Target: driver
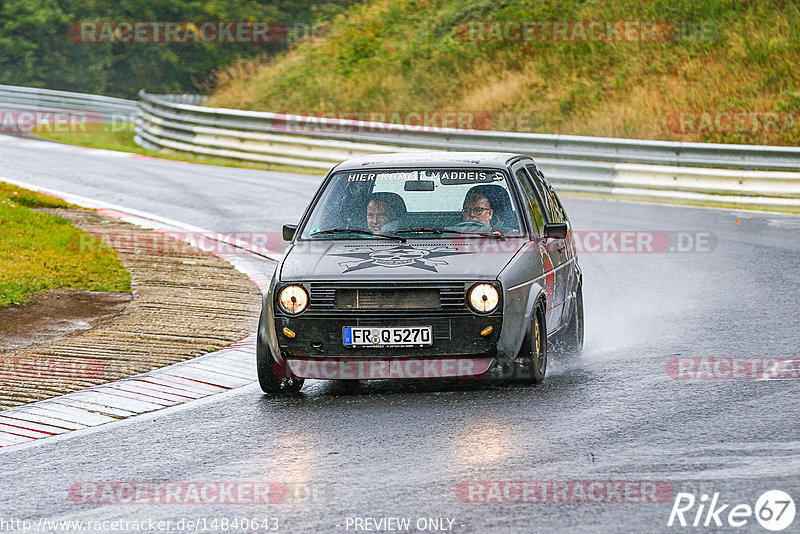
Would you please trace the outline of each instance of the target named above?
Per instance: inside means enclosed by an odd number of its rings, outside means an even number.
[[[468,195],[465,199],[462,210],[462,217],[464,222],[476,222],[491,228],[491,221],[494,213],[487,197],[480,194],[476,193]]]
[[[398,214],[396,210],[392,208],[386,200],[373,198],[367,205],[367,223],[370,231],[374,233],[385,233],[395,231],[399,225]]]

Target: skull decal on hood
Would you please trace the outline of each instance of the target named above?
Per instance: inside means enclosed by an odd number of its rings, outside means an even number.
[[[448,265],[447,261],[440,258],[455,255],[469,253],[459,251],[451,247],[443,246],[432,248],[421,248],[405,245],[401,245],[389,249],[367,250],[360,252],[339,253],[334,255],[351,259],[339,263],[340,266],[345,267],[344,273],[374,267],[394,268],[401,267],[413,267],[438,273],[436,265]]]

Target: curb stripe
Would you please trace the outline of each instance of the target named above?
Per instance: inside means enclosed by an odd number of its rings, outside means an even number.
[[[221,350],[135,376],[96,386],[58,397],[0,411],[0,449],[76,430],[112,423],[128,417],[159,410],[251,384],[256,380],[255,357],[256,335],[252,334]],[[21,182],[2,179],[16,185],[62,198],[74,204],[97,209],[103,213],[157,231],[189,230],[202,233],[221,243],[226,241],[215,238],[223,236],[151,214],[126,209]],[[275,258],[267,258],[259,251],[239,249],[241,253],[211,253],[233,265],[263,291],[268,287],[276,262]]]

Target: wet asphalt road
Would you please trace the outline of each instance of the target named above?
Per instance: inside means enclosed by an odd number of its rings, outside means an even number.
[[[567,360],[552,355],[546,382],[538,386],[509,386],[488,382],[370,382],[353,389],[338,383],[308,382],[298,397],[266,398],[255,385],[161,412],[0,452],[0,532],[3,519],[151,520],[205,519],[208,527],[215,518],[276,518],[280,532],[358,532],[355,519],[409,518],[411,532],[434,531],[428,518],[439,518],[455,532],[712,532],[714,528],[666,527],[675,497],[668,495],[656,503],[470,503],[456,490],[468,481],[663,481],[673,492],[716,493],[724,504],[753,504],[765,490],[778,489],[800,498],[800,380],[674,380],[667,372],[667,362],[674,357],[800,357],[800,217],[566,198],[565,204],[576,230],[647,230],[712,234],[713,250],[664,253],[582,253],[586,315],[586,349],[581,359]],[[0,175],[115,203],[219,231],[279,231],[280,223],[295,222],[322,177],[243,170],[136,159],[103,158],[83,153],[51,153],[42,149],[0,141]],[[220,505],[76,504],[69,498],[69,487],[85,481],[155,482],[270,481],[284,483],[290,492],[283,503],[267,505],[224,504]],[[743,527],[722,529],[733,532],[767,532],[751,517]],[[799,518],[783,532],[800,532]],[[693,521],[697,505],[685,517]]]

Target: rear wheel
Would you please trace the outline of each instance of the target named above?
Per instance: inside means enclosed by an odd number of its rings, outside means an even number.
[[[573,299],[572,314],[571,320],[563,334],[562,339],[565,354],[577,356],[582,352],[584,341],[584,315],[582,291],[582,285],[579,282],[575,296]]]

